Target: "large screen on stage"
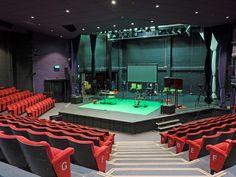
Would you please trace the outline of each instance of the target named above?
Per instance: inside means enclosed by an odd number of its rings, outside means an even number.
[[[145,82],[154,83],[158,82],[158,65],[156,64],[151,65],[151,64],[149,65],[128,65],[127,73],[128,75],[128,82]]]

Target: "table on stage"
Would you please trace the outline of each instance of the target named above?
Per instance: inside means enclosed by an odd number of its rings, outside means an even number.
[[[102,96],[102,100],[99,102],[102,104],[116,104],[117,102],[117,96],[118,92],[116,91],[101,91],[100,94]]]

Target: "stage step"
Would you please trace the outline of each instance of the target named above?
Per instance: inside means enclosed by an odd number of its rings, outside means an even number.
[[[171,124],[176,123],[180,121],[179,119],[175,119],[173,120],[162,122],[158,122],[156,123],[159,127],[160,126]]]
[[[179,123],[174,123],[176,124],[172,124],[167,126],[158,127],[158,130],[161,131],[165,131],[172,128],[177,127],[183,124]]]
[[[173,119],[175,120],[171,120],[163,122],[156,122],[157,128],[159,131],[163,131],[176,127],[180,125],[183,125],[181,124],[179,119]]]

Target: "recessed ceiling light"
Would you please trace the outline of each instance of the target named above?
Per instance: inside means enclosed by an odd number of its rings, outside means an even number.
[[[157,5],[154,6],[157,8],[161,7],[157,4]]]
[[[197,11],[195,11],[196,16],[198,14],[200,13]]]
[[[39,24],[38,22],[38,26],[41,26],[40,22]]]
[[[66,13],[70,13],[70,10],[66,9]]]
[[[150,23],[154,23],[153,19],[152,21],[151,19]]]
[[[229,19],[231,17],[227,16],[226,15],[226,19]]]
[[[49,31],[53,32],[55,30],[52,29]]]
[[[133,26],[134,24],[132,21],[131,25]]]
[[[116,5],[116,0],[112,0],[111,3],[112,5]]]
[[[116,26],[117,25],[113,25],[114,29]]]
[[[36,17],[32,16],[29,18],[33,19]]]
[[[97,28],[98,29],[100,29],[99,25]]]
[[[60,35],[60,38],[63,38],[63,35]]]
[[[85,31],[85,28],[82,28],[82,31]]]

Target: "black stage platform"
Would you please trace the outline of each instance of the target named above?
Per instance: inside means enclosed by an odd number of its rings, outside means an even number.
[[[157,110],[148,115],[141,115],[125,113],[100,110],[82,108],[78,107],[82,104],[69,104],[58,113],[63,116],[63,121],[81,124],[116,131],[131,133],[133,134],[152,130],[156,129],[156,121],[160,122],[167,121],[175,119],[179,119],[181,123],[185,123],[191,121],[207,117],[225,114],[230,112],[226,110],[221,109],[216,106],[212,105],[211,106],[203,105],[195,107],[191,95],[186,98],[182,99],[182,103],[188,100],[188,107],[183,109],[177,109],[175,114],[167,115],[163,115],[160,113],[160,109]]]

